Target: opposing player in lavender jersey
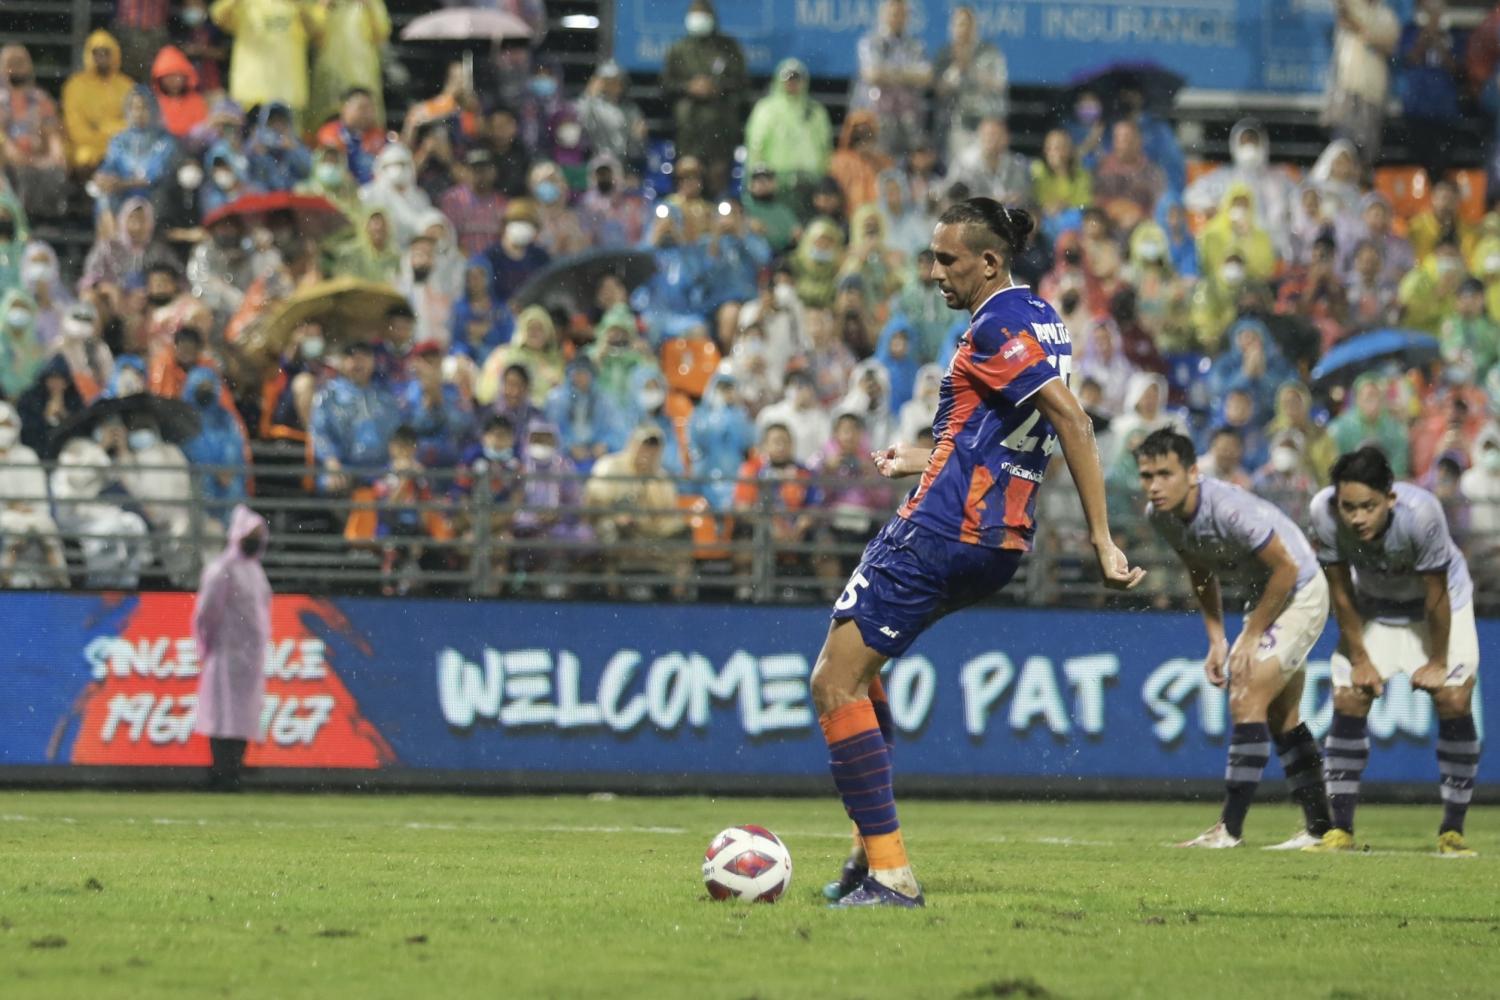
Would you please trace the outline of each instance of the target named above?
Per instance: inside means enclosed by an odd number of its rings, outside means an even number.
[[[1341,640],[1331,664],[1335,711],[1326,742],[1326,774],[1334,827],[1312,851],[1353,850],[1354,814],[1370,747],[1366,726],[1372,703],[1395,673],[1407,673],[1413,687],[1431,694],[1438,719],[1437,756],[1444,810],[1438,835],[1438,850],[1443,855],[1472,856],[1462,833],[1479,760],[1480,742],[1471,709],[1480,654],[1467,563],[1451,538],[1440,500],[1417,486],[1396,482],[1387,457],[1376,448],[1366,447],[1342,456],[1332,468],[1332,483],[1311,500],[1311,527],[1318,558],[1325,568]]]
[[[1193,442],[1172,429],[1152,432],[1133,452],[1148,500],[1147,517],[1154,530],[1177,554],[1189,572],[1210,642],[1203,669],[1212,685],[1228,688],[1233,727],[1226,771],[1226,794],[1219,823],[1178,847],[1231,848],[1241,845],[1244,823],[1274,742],[1294,798],[1304,812],[1305,830],[1274,848],[1290,850],[1314,844],[1331,828],[1318,744],[1299,716],[1306,658],[1327,624],[1329,591],[1309,542],[1295,524],[1274,505],[1235,485],[1199,476]],[[1221,581],[1243,586],[1248,606],[1240,633],[1231,647],[1225,632]]]
[[[1035,226],[1030,216],[987,198],[971,198],[952,207],[942,215],[932,237],[933,275],[950,308],[967,310],[973,318],[942,381],[931,449],[907,445],[883,448],[872,455],[881,474],[893,478],[921,473],[921,480],[894,517],[870,543],[838,602],[811,681],[836,785],[857,831],[857,844],[840,880],[827,890],[837,906],[922,906],[923,898],[908,861],[892,794],[890,758],[891,719],[878,674],[888,659],[901,656],[933,621],[994,593],[1010,579],[1032,542],[1036,493],[1059,442],[1079,493],[1101,574],[1108,587],[1132,588],[1143,576],[1113,543],[1107,522],[1103,479],[1090,420],[1069,389],[1071,337],[1053,308],[1011,280],[1010,267]]]

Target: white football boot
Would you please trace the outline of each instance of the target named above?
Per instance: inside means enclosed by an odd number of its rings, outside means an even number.
[[[1264,846],[1262,850],[1275,851],[1297,851],[1321,843],[1321,838],[1310,834],[1306,829],[1302,829],[1289,839],[1279,844]]]
[[[1224,849],[1242,846],[1242,839],[1229,835],[1222,821],[1196,837],[1176,844],[1175,847],[1188,848]]]

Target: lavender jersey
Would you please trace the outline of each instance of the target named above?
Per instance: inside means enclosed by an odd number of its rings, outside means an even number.
[[[1421,575],[1446,571],[1450,606],[1455,612],[1471,603],[1472,585],[1466,560],[1451,538],[1440,501],[1428,491],[1406,483],[1394,484],[1396,499],[1386,531],[1366,544],[1340,522],[1335,506],[1335,488],[1323,488],[1311,502],[1311,525],[1319,561],[1325,565],[1346,564],[1350,568],[1357,606],[1367,618],[1421,619],[1424,615],[1425,585]]]
[[[1204,478],[1199,481],[1199,503],[1192,517],[1185,521],[1175,513],[1147,508],[1147,518],[1159,536],[1185,560],[1214,573],[1223,582],[1240,584],[1250,602],[1260,599],[1271,573],[1257,555],[1276,536],[1298,567],[1295,589],[1299,590],[1320,573],[1319,563],[1306,537],[1286,515],[1269,502],[1237,486],[1216,479]]]

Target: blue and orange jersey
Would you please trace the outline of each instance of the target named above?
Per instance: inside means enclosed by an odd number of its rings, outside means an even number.
[[[1054,429],[1035,405],[1033,396],[1053,378],[1069,379],[1072,354],[1071,337],[1056,312],[1024,286],[1012,286],[992,295],[976,311],[941,384],[939,403],[933,427],[935,448],[920,481],[897,513],[948,539],[992,548],[1029,550],[1034,534],[1035,496],[1057,444]]]

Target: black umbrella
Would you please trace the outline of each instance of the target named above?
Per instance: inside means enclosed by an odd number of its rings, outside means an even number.
[[[1119,96],[1123,91],[1134,90],[1142,95],[1145,109],[1159,114],[1170,109],[1177,93],[1184,86],[1185,78],[1151,60],[1116,62],[1082,71],[1070,80],[1067,92],[1070,105],[1082,91],[1090,91],[1098,97],[1111,117],[1119,110]]]
[[[62,443],[74,437],[91,435],[95,427],[101,423],[114,418],[122,420],[128,430],[144,416],[153,417],[163,440],[173,444],[181,444],[197,436],[202,426],[197,411],[186,402],[144,393],[137,393],[125,396],[98,400],[82,412],[76,414],[53,431],[53,441],[60,447]]]
[[[649,280],[657,271],[654,255],[646,251],[598,250],[574,255],[553,264],[535,274],[510,298],[509,307],[514,314],[535,303],[548,307],[558,305],[571,312],[585,312],[592,308],[598,286],[606,276],[615,275],[630,291]]]

